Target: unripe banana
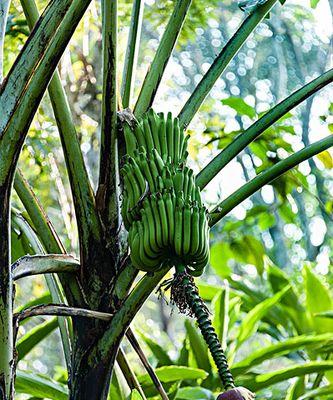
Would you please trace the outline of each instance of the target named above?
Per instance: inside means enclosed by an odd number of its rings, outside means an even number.
[[[160,114],[160,121],[159,134],[161,151],[160,152],[162,158],[164,162],[166,162],[168,155],[168,150],[166,132],[166,124],[163,113],[161,116]]]
[[[166,131],[168,150],[168,155],[169,155],[171,159],[170,161],[173,165],[174,161],[174,131],[173,124],[172,113],[169,112],[167,115],[166,127]]]
[[[124,124],[124,134],[126,146],[126,153],[132,156],[133,155],[135,150],[137,147],[137,141],[135,135],[128,124]]]
[[[152,194],[150,198],[150,203],[152,211],[154,221],[155,225],[155,237],[157,246],[161,252],[162,248],[163,250],[162,230],[162,225],[158,208],[156,195]]]
[[[146,150],[149,152],[151,152],[154,147],[154,146],[151,129],[150,130],[150,125],[148,119],[149,118],[145,115],[143,118],[143,131],[146,143],[147,143]]]
[[[191,210],[190,205],[188,201],[186,201],[184,206],[183,225],[184,225],[183,230],[183,254],[186,259],[189,253],[191,241]]]
[[[168,221],[166,208],[165,201],[165,197],[161,193],[157,193],[157,202],[160,219],[161,222],[162,236],[163,247],[166,249],[169,243],[168,230]]]
[[[179,126],[179,120],[180,119],[176,118],[174,120],[174,163],[177,164],[179,163],[180,155],[181,138],[181,134]]]
[[[153,141],[154,145],[154,149],[156,149],[161,155],[161,149],[159,135],[159,130],[160,120],[156,114],[151,108],[148,112],[148,119],[150,126]]]

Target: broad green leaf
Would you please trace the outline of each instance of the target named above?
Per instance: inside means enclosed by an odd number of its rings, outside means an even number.
[[[140,335],[144,341],[150,349],[154,355],[158,362],[158,366],[168,365],[172,365],[173,363],[169,356],[162,346],[161,346],[156,342],[147,336],[141,333]]]
[[[213,299],[212,305],[213,311],[214,309],[213,325],[220,341],[223,349],[227,348],[226,347],[228,331],[229,319],[229,286],[228,281],[224,281],[224,287],[217,296]]]
[[[26,356],[33,348],[50,334],[54,330],[58,327],[58,323],[56,318],[45,322],[34,327],[18,340],[16,348],[18,353],[18,360],[20,360]]]
[[[210,249],[210,263],[215,272],[221,277],[224,278],[229,277],[232,271],[227,262],[232,258],[234,258],[232,251],[231,251],[228,243],[223,242],[219,242],[212,245]]]
[[[274,296],[263,301],[253,308],[246,316],[241,324],[239,329],[239,333],[237,338],[238,346],[251,336],[257,329],[258,325],[260,321],[269,310],[280,301],[280,300],[290,288],[289,284],[288,286],[276,294]]]
[[[290,285],[290,290],[285,294],[281,300],[281,304],[286,305],[285,309],[288,313],[295,327],[300,334],[310,332],[311,329],[307,314],[303,306],[300,301],[300,297],[296,289],[291,281],[284,271],[277,267],[266,257],[266,268],[270,284],[274,293],[276,293],[280,290],[287,285]]]
[[[321,334],[323,335],[300,336],[292,338],[286,340],[263,348],[253,352],[250,356],[247,357],[241,361],[233,365],[231,369],[234,375],[238,375],[243,374],[248,370],[253,367],[258,365],[268,360],[285,355],[288,355],[294,351],[301,350],[305,347],[321,346],[328,342],[333,342],[332,334]]]
[[[314,373],[318,373],[333,370],[333,361],[315,361],[302,364],[297,364],[278,370],[268,373],[255,376],[251,378],[242,380],[242,385],[245,386],[251,390],[256,392],[257,391],[268,387],[277,383],[282,382],[295,377],[298,377]]]
[[[305,266],[303,271],[305,284],[306,300],[307,311],[311,314],[313,321],[313,328],[317,333],[333,332],[333,321],[325,318],[315,318],[315,315],[324,312],[333,310],[333,301],[329,290],[324,283],[322,278],[313,271],[309,266]]]
[[[315,399],[319,398],[319,397],[331,395],[333,394],[333,384],[325,386],[316,389],[309,391],[302,396],[298,398],[298,400]],[[329,400],[329,398],[326,399]]]
[[[215,400],[215,396],[214,395],[210,390],[199,387],[183,387],[178,390],[176,399],[179,400]]]
[[[155,372],[161,382],[165,383],[188,379],[192,380],[201,379],[205,379],[208,375],[208,373],[202,369],[186,367],[182,366],[165,366],[156,369]],[[148,374],[144,374],[138,378],[141,384],[150,383],[150,378]]]
[[[194,327],[190,320],[185,320],[185,325],[189,340],[191,350],[192,350],[197,366],[203,369],[209,373],[211,372],[211,365],[208,354],[208,348],[201,335],[197,327]]]
[[[246,115],[252,119],[256,117],[256,113],[255,109],[246,103],[242,98],[234,97],[230,97],[221,101],[222,104],[230,107],[236,111],[238,115]]]
[[[130,399],[133,400],[143,400],[142,397],[139,392],[135,389],[131,392],[131,396]]]
[[[114,369],[114,371],[112,375],[110,387],[108,396],[108,400],[118,399],[121,400],[126,400],[126,395],[125,397],[124,391],[119,381],[118,376],[121,373],[119,368],[117,364]]]
[[[18,393],[22,393],[31,395],[40,398],[44,399],[61,400],[68,400],[68,393],[67,388],[63,385],[59,383],[52,380],[45,376],[39,375],[29,372],[17,371],[16,379],[15,384],[15,391]]]
[[[205,283],[201,281],[197,281],[199,282],[196,282],[199,292],[201,298],[206,301],[212,301],[215,296],[220,292],[221,288],[220,286],[214,285],[210,285]]]

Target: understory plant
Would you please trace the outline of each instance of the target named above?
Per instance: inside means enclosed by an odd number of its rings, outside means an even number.
[[[217,367],[220,379],[217,386],[221,391],[220,399],[250,399],[254,397],[248,389],[234,387],[240,384],[254,390],[263,387],[246,379],[235,382],[218,336],[214,330],[205,304],[199,295],[193,277],[201,275],[209,259],[209,229],[218,223],[234,208],[264,186],[304,161],[333,146],[333,135],[312,143],[261,172],[209,211],[201,200],[201,192],[222,169],[253,141],[296,106],[333,81],[333,70],[328,70],[299,89],[267,112],[234,139],[196,175],[186,164],[188,155],[186,130],[216,82],[250,35],[276,4],[277,0],[252,2],[241,25],[223,48],[187,100],[178,115],[172,115],[169,109],[158,115],[152,109],[156,93],[191,4],[191,0],[176,0],[171,15],[137,98],[133,100],[133,89],[142,22],[143,0],[133,0],[129,35],[124,67],[119,86],[118,9],[117,1],[102,0],[102,52],[103,80],[100,124],[101,128],[98,185],[94,192],[87,170],[69,105],[56,67],[91,0],[51,0],[40,17],[35,0],[20,0],[31,33],[0,87],[0,388],[0,398],[13,399],[16,368],[19,354],[15,350],[18,327],[27,319],[39,315],[57,316],[68,374],[68,392],[48,383],[40,377],[31,378],[35,386],[49,390],[45,396],[54,398],[87,399],[107,399],[116,360],[138,394],[144,398],[145,394],[133,375],[120,346],[125,335],[136,349],[141,352],[129,325],[145,301],[162,281],[163,287],[171,290],[171,299],[181,310],[195,317]],[[47,89],[50,98],[59,132],[74,204],[79,238],[80,256],[78,261],[67,254],[64,246],[22,173],[17,170],[17,163],[31,123]],[[15,280],[37,274],[44,274],[50,291],[50,298],[13,312]],[[281,278],[277,292],[266,307],[254,304],[262,314],[292,292],[290,285]],[[0,47],[2,54],[9,0],[1,2]],[[25,208],[25,215],[19,214],[11,205],[12,186]],[[307,332],[306,321],[297,321],[291,310],[290,319],[300,332]],[[168,398],[157,377],[145,363],[162,398]],[[332,369],[332,363],[328,361],[307,371],[319,372]],[[28,386],[29,376],[18,372],[17,385]],[[174,268],[174,278],[163,282],[164,276]],[[21,234],[15,246],[10,244],[18,230]],[[43,331],[38,330],[39,338],[52,328],[51,323]],[[22,257],[12,264],[14,252]],[[247,309],[254,325],[258,322]]]

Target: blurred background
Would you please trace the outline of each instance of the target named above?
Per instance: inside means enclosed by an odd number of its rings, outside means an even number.
[[[263,346],[306,332],[333,332],[332,320],[322,319],[320,330],[308,314],[333,309],[332,291],[328,289],[333,282],[332,258],[333,200],[333,154],[326,151],[266,186],[224,218],[211,232],[211,261],[203,276],[197,280],[200,292],[210,307],[215,326],[221,332],[219,313],[225,293],[229,293],[229,328],[223,338],[228,346],[230,359],[237,362]],[[189,147],[191,167],[197,172],[215,155],[267,110],[306,83],[332,66],[333,0],[287,0],[283,7],[279,3],[251,36],[219,80],[188,129],[191,136]],[[245,17],[235,1],[228,0],[194,1],[157,95],[154,107],[155,111],[171,111],[176,115],[222,48]],[[204,190],[205,201],[211,208],[261,171],[310,143],[333,133],[333,91],[330,86],[295,109],[263,134],[233,161]],[[100,127],[101,73],[101,20],[100,1],[93,0],[59,65],[59,69],[70,103],[90,177],[95,187],[97,182]],[[47,212],[69,253],[78,256],[78,241],[74,211],[59,138],[49,100],[46,95],[32,125],[21,156],[19,165]],[[197,338],[193,332],[194,323],[169,305],[167,293],[161,296],[153,294],[133,324],[145,352],[154,366],[177,364],[210,369],[207,353],[202,360],[194,349]],[[148,67],[152,60],[172,9],[173,0],[146,0],[134,97],[134,102]],[[58,330],[53,330],[48,337],[19,362],[20,370],[33,370],[65,382],[66,377]],[[5,74],[27,38],[28,30],[19,1],[12,0],[5,44]],[[246,337],[240,340],[239,331],[246,314],[258,304],[276,293],[284,279],[292,284],[296,299],[275,304],[262,318],[258,318]],[[16,286],[16,307],[21,306],[41,297],[47,301],[47,289],[43,277],[21,280]],[[119,25],[119,85],[126,46],[132,1],[120,0]],[[288,354],[256,367],[257,373],[287,367],[299,357],[303,360],[312,355]],[[286,380],[259,392],[258,399],[285,399],[294,380]],[[13,260],[30,251],[16,218],[13,222]],[[206,381],[200,398],[185,393],[176,399],[210,399],[219,384]],[[133,368],[139,375],[145,373],[140,363],[125,340],[124,345]],[[49,318],[35,318],[20,327],[20,338],[33,326],[43,323]],[[14,194],[13,204],[19,215],[24,209]],[[323,309],[316,309],[324,296],[327,301]],[[41,11],[47,2],[43,0],[37,2]]]

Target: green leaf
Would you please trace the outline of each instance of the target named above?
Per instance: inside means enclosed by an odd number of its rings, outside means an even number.
[[[215,400],[215,397],[213,393],[209,390],[199,387],[183,387],[178,390],[177,395],[177,400]]]
[[[302,396],[298,398],[298,400],[315,399],[316,399],[322,396],[325,396],[333,394],[333,384],[325,386],[316,389],[309,391]]]
[[[156,342],[147,336],[141,333],[139,334],[150,349],[158,361],[158,366],[168,365],[172,365],[173,363],[169,356],[162,346],[161,346]]]
[[[333,370],[333,361],[316,361],[303,364],[297,364],[278,370],[269,373],[258,375],[252,378],[242,380],[242,384],[248,388],[253,391],[261,390],[277,383],[285,381],[292,378],[306,375],[314,373],[318,373]]]
[[[210,263],[215,272],[221,277],[224,278],[229,277],[232,271],[228,264],[229,259],[233,258],[233,254],[229,247],[228,243],[223,242],[219,242],[212,245],[210,249]]]
[[[16,347],[18,354],[18,360],[22,359],[39,343],[49,335],[52,331],[58,327],[58,323],[56,318],[45,322],[36,326],[29,331],[23,336],[19,340]]]
[[[320,0],[310,0],[311,9],[312,8],[316,8]]]
[[[16,379],[15,384],[15,391],[18,393],[22,393],[31,395],[39,398],[46,399],[44,398],[55,400],[68,400],[68,393],[67,388],[63,385],[59,383],[52,380],[45,376],[39,375],[29,372],[17,371]]]
[[[223,349],[226,349],[228,331],[229,319],[229,286],[228,281],[225,281],[225,285],[218,295],[213,299],[212,306],[214,311],[213,324]]]
[[[254,108],[247,104],[242,98],[234,97],[230,97],[221,101],[222,104],[230,107],[236,111],[238,115],[246,115],[252,119],[256,117],[257,114]]]
[[[201,298],[206,301],[212,301],[215,296],[220,292],[221,288],[220,286],[215,285],[211,285],[203,282],[199,280],[197,283],[197,285],[199,292]]]
[[[130,399],[133,400],[143,400],[142,397],[139,392],[135,389],[131,392],[131,396]]]
[[[297,336],[286,340],[263,348],[253,352],[250,356],[247,357],[241,361],[233,365],[231,369],[233,374],[236,376],[244,373],[251,368],[260,364],[268,360],[285,355],[288,355],[294,351],[301,349],[305,347],[310,347],[321,346],[328,342],[332,341],[332,335],[327,333],[328,334],[305,336]]]
[[[288,286],[276,294],[271,298],[266,299],[253,308],[246,316],[241,324],[239,329],[239,333],[237,338],[238,346],[251,336],[257,329],[258,325],[260,321],[269,310],[280,301],[280,300],[290,288],[289,284]]]
[[[117,365],[116,367],[113,374],[112,375],[110,388],[108,398],[108,400],[117,399],[122,400],[126,400],[126,396],[124,395],[124,391],[119,381],[118,376],[120,374],[120,370]]]
[[[211,372],[211,366],[208,354],[208,348],[206,344],[198,330],[189,320],[185,320],[185,326],[188,336],[191,350],[192,350],[197,366],[203,369],[209,373]]]
[[[315,274],[309,266],[305,266],[303,271],[305,284],[306,300],[307,311],[308,310],[312,317],[313,325],[313,329],[317,332],[322,333],[329,332],[333,332],[333,321],[324,318],[320,319],[315,317],[315,315],[324,312],[333,310],[333,303],[330,291],[323,282],[322,278]]]
[[[155,372],[161,382],[165,383],[178,381],[181,380],[185,380],[190,379],[188,380],[205,379],[208,375],[208,373],[202,369],[186,367],[182,366],[165,366],[156,369]],[[148,374],[145,374],[137,378],[141,384],[145,384],[150,382],[150,378]]]

